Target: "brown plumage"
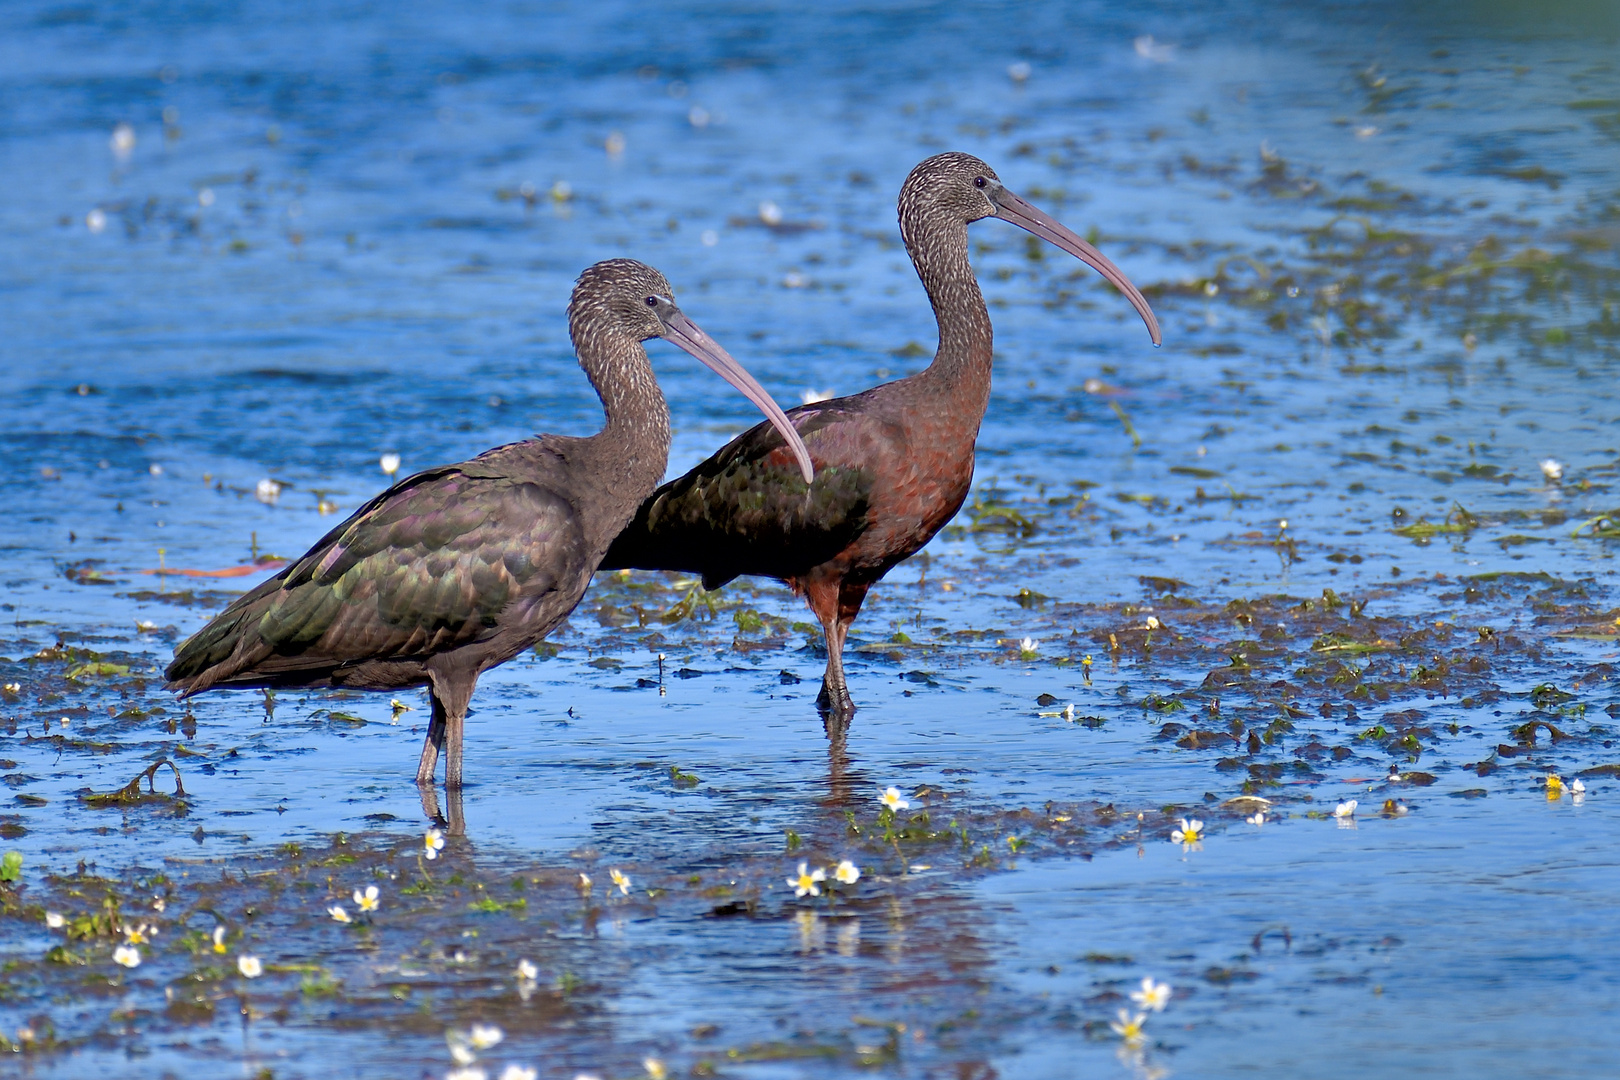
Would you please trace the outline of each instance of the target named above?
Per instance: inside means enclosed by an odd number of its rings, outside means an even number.
[[[817,467],[810,487],[792,470],[783,439],[764,424],[749,430],[683,476],[662,486],[645,501],[603,559],[602,568],[666,569],[700,573],[710,589],[743,573],[779,577],[805,598],[822,625],[829,657],[819,702],[836,718],[854,712],[840,660],[844,641],[870,587],[898,563],[922,548],[958,511],[971,487],[976,437],[990,397],[993,328],[968,258],[967,225],[982,218],[998,216],[1062,247],[1095,268],[1125,293],[1159,343],[1158,323],[1141,293],[1093,247],[1007,189],[985,163],[963,153],[945,153],[920,162],[904,182],[898,204],[901,235],[937,317],[940,344],[932,365],[915,375],[853,395],[796,408],[789,413]]]
[[[607,425],[589,438],[546,435],[493,449],[471,460],[418,473],[371,500],[284,570],[237,600],[180,646],[167,672],[169,687],[187,697],[215,687],[346,687],[384,691],[427,685],[434,708],[416,779],[431,785],[440,748],[446,749],[446,787],[458,789],[462,781],[461,728],[479,674],[534,646],[578,604],[603,553],[666,469],[670,437],[669,412],[641,342],[659,336],[690,352],[756,402],[802,453],[804,447],[770,397],[730,356],[679,311],[664,276],[641,263],[617,258],[588,267],[575,286],[568,312],[570,333],[581,365],[603,403]]]

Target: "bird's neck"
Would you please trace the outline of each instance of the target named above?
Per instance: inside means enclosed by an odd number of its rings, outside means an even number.
[[[934,361],[917,380],[958,403],[963,413],[981,417],[988,405],[993,355],[993,332],[984,299],[969,261],[966,224],[959,221],[921,223],[922,227],[907,227],[913,223],[901,221],[908,251],[931,302],[938,323],[939,345]]]
[[[641,343],[626,336],[599,343],[589,356],[582,355],[582,365],[602,402],[607,423],[590,441],[597,474],[613,495],[633,508],[654,489],[666,470],[671,440],[670,412]]]

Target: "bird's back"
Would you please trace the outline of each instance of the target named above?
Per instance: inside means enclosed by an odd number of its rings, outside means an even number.
[[[961,492],[944,490],[936,450],[917,457],[917,450],[939,440],[918,437],[918,425],[936,425],[927,401],[919,404],[911,380],[900,380],[854,395],[808,405],[787,412],[817,463],[815,482],[807,487],[794,468],[781,438],[767,423],[749,429],[699,465],[651,494],[608,550],[600,568],[662,569],[701,573],[710,588],[743,574],[792,578],[823,562],[844,556],[866,561],[877,575],[925,544],[961,503]],[[965,435],[970,474],[975,423]],[[921,504],[948,504],[928,512]]]
[[[579,477],[565,457],[568,441],[547,438],[498,448],[470,461],[420,472],[373,499],[283,571],[237,600],[179,648],[167,674],[171,687],[190,695],[213,686],[350,686],[385,689],[424,684],[431,665],[458,664],[475,672],[507,660],[545,635],[577,604],[596,565],[577,491]]]

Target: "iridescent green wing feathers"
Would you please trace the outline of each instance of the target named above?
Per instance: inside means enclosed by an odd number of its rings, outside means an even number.
[[[491,635],[499,625],[521,626],[529,618],[544,619],[554,605],[545,603],[557,589],[582,585],[589,572],[584,539],[567,499],[544,486],[499,475],[477,475],[463,466],[423,472],[377,498],[333,531],[293,566],[248,594],[182,646],[169,672],[170,680],[190,680],[234,656],[246,662],[240,670],[220,672],[208,682],[242,680],[256,663],[274,657],[276,669],[331,667],[345,662],[425,657]],[[550,627],[534,627],[535,638]]]
[[[705,585],[712,588],[742,574],[785,577],[834,556],[865,526],[872,474],[854,440],[872,423],[846,424],[849,414],[837,402],[796,408],[789,413],[817,464],[816,479],[808,490],[779,434],[767,423],[749,429],[685,475],[662,486],[643,502],[633,520],[617,537],[600,565],[602,569],[632,568],[678,570],[704,574]]]

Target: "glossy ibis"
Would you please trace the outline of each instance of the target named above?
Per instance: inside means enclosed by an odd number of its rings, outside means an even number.
[[[479,674],[535,645],[577,606],[606,548],[665,472],[671,438],[668,409],[641,342],[659,336],[692,354],[751,399],[787,439],[805,482],[811,475],[810,456],[780,408],[741,366],[677,308],[665,277],[641,263],[616,258],[589,267],[577,281],[568,309],[570,333],[581,365],[602,402],[607,424],[592,437],[541,436],[489,450],[470,461],[429,469],[401,481],[363,506],[292,564],[236,601],[180,646],[167,672],[168,686],[186,697],[216,687],[341,687],[390,691],[427,685],[433,711],[416,779],[430,791],[440,749],[445,749],[447,790],[462,786],[462,723]]]
[[[901,561],[918,551],[956,514],[971,487],[976,437],[990,397],[993,328],[968,258],[967,225],[992,216],[1022,227],[1086,262],[1124,293],[1143,319],[1156,346],[1161,338],[1156,318],[1139,290],[1094,247],[1005,187],[986,163],[963,153],[944,153],[920,162],[905,180],[898,202],[900,232],[938,320],[939,346],[932,364],[922,372],[848,397],[830,399],[791,410],[792,421],[809,448],[818,471],[808,489],[779,434],[763,424],[740,435],[693,470],[653,492],[609,549],[601,568],[665,569],[701,573],[706,589],[745,574],[779,577],[805,598],[823,626],[828,657],[819,703],[833,718],[854,712],[840,661],[846,635],[870,587]]]

